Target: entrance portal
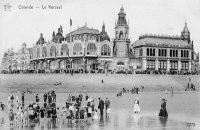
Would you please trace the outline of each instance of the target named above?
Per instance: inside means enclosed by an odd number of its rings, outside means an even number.
[[[125,71],[125,66],[124,62],[118,62],[116,67],[117,69],[117,71]]]

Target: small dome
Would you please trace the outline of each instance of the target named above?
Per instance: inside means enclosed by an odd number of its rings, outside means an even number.
[[[25,47],[26,45],[25,41],[23,44],[22,42],[22,46]]]
[[[110,39],[106,32],[105,33],[101,33],[100,36],[100,42],[106,40],[110,41]]]
[[[185,25],[184,28],[182,32],[188,33],[189,31],[188,26],[187,28],[187,23],[185,21]]]
[[[108,37],[106,30],[105,32],[105,24],[103,22],[102,31],[100,34],[100,42],[106,40],[110,41],[109,35]]]

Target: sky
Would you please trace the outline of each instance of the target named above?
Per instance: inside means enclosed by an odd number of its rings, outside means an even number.
[[[52,32],[55,31],[57,32],[59,26],[62,25],[63,31],[64,36],[70,32],[70,19],[72,19],[72,25],[71,30],[74,30],[85,25],[87,22],[87,26],[92,28],[92,27],[101,31],[102,26],[104,21],[106,30],[111,39],[114,38],[114,33],[115,21],[117,21],[119,11],[122,6],[124,7],[124,11],[126,14],[126,18],[129,23],[130,30],[129,31],[129,35],[132,43],[138,39],[140,35],[148,33],[155,34],[180,35],[186,21],[191,34],[191,38],[194,42],[195,51],[200,53],[200,0],[0,0],[0,61],[5,51],[12,47],[16,53],[19,49],[24,41],[28,47],[32,47],[36,42],[39,38],[41,32],[42,33],[46,41],[51,40]],[[51,5],[58,6],[62,5],[62,9],[58,10],[44,9],[41,8],[42,5],[45,6]],[[19,5],[32,5],[35,9],[19,9]],[[10,11],[5,11],[4,6],[2,6],[8,3],[12,6]],[[37,6],[40,8],[35,8]]]

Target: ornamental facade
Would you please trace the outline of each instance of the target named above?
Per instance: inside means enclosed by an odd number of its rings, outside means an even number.
[[[65,36],[63,34],[62,25],[58,29],[57,33],[53,32],[51,42],[47,43],[44,39],[42,33],[39,39],[36,43],[36,46],[32,48],[31,57],[32,70],[40,70],[44,72],[58,71],[66,71],[68,72],[72,70],[79,72],[105,72],[109,70],[112,71],[142,71],[158,71],[158,73],[169,72],[189,72],[197,70],[198,72],[198,61],[199,57],[194,51],[193,41],[191,41],[190,37],[190,33],[186,23],[184,28],[180,36],[176,36],[154,35],[147,34],[140,36],[138,40],[131,44],[129,37],[129,25],[126,19],[126,15],[123,6],[118,14],[118,20],[115,24],[115,38],[111,41],[105,30],[105,24],[103,24],[101,32],[96,29],[90,28],[86,25],[71,32]]]
[[[17,54],[10,52],[5,54],[3,61],[7,61],[2,65],[6,65],[5,69],[18,70],[22,70],[26,69],[43,73],[46,72],[69,72],[73,71],[78,72],[105,72],[109,71],[116,72],[121,72],[130,71],[131,73],[140,72],[148,73],[155,72],[160,74],[169,72],[172,73],[176,73],[195,72],[199,71],[199,55],[194,52],[193,42],[190,38],[190,33],[186,22],[180,36],[175,36],[157,35],[147,34],[139,36],[139,39],[131,44],[129,36],[129,24],[126,19],[126,14],[123,7],[119,10],[117,23],[115,23],[115,37],[111,41],[106,31],[104,22],[101,31],[91,28],[86,25],[79,28],[65,35],[64,36],[62,26],[59,27],[56,33],[53,30],[51,42],[46,42],[41,32],[39,39],[31,49],[26,49],[25,53],[22,53],[24,49],[21,49]],[[26,48],[26,45],[22,44],[22,48]]]

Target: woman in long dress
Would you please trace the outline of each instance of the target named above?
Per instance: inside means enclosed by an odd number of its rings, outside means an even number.
[[[160,117],[168,117],[168,115],[166,107],[166,101],[168,101],[163,98],[162,100],[161,107],[159,114]]]
[[[134,102],[134,110],[133,108],[134,112],[135,113],[141,112],[140,111],[139,102],[139,98],[136,98]]]

